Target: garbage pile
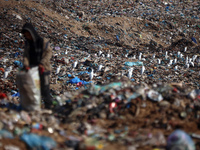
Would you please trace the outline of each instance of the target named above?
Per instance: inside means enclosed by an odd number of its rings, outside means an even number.
[[[196,1],[179,2],[157,1],[89,1],[49,2],[1,0],[0,31],[1,46],[0,51],[1,55],[0,62],[0,110],[1,119],[0,124],[0,147],[4,149],[94,149],[151,149],[182,149],[198,149],[200,134],[199,130],[200,124],[199,120],[200,94],[200,64],[199,45],[200,39],[199,35],[200,27],[200,3]],[[41,36],[50,39],[53,49],[51,81],[51,94],[59,104],[58,108],[52,110],[44,110],[37,112],[28,112],[21,110],[18,87],[16,85],[16,75],[22,66],[24,40],[20,32],[24,22],[32,22]]]

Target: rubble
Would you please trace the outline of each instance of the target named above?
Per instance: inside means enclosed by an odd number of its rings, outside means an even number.
[[[200,65],[199,45],[200,39],[199,35],[200,27],[199,15],[200,4],[197,0],[191,1],[139,1],[87,1],[40,1],[30,1],[0,0],[0,21],[0,34],[1,44],[0,51],[1,55],[0,62],[0,100],[0,115],[2,119],[0,123],[0,148],[5,149],[81,149],[151,149],[155,148],[164,149],[173,147],[173,141],[169,144],[171,137],[176,129],[186,131],[178,134],[187,134],[192,136],[196,149],[200,149],[198,139],[200,123],[199,119],[200,115],[199,111]],[[24,40],[20,32],[25,21],[33,23],[40,35],[50,40],[53,49],[51,81],[51,95],[59,102],[59,107],[53,110],[45,110],[29,112],[21,110],[18,87],[16,85],[16,75],[22,66]],[[193,145],[188,135],[188,143]],[[27,141],[28,138],[38,139]],[[30,143],[37,140],[41,142]]]

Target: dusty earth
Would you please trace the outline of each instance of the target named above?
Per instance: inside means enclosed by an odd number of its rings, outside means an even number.
[[[23,43],[19,34],[23,24],[26,22],[32,22],[37,28],[41,35],[49,39],[54,47],[59,46],[64,49],[63,45],[75,48],[77,46],[79,51],[85,51],[91,53],[95,53],[100,50],[105,51],[115,51],[114,55],[123,54],[127,49],[130,53],[137,54],[145,50],[150,53],[160,51],[160,49],[172,52],[183,51],[186,46],[188,47],[188,55],[199,54],[200,46],[200,20],[192,18],[191,16],[199,16],[200,12],[200,5],[198,0],[194,1],[167,3],[170,5],[174,5],[178,11],[172,10],[168,13],[164,13],[167,5],[163,2],[151,1],[151,4],[146,1],[142,1],[145,5],[135,1],[72,1],[68,1],[64,4],[57,2],[50,2],[42,3],[31,1],[0,0],[0,34],[2,54],[6,54],[6,50],[10,52],[16,52],[19,48],[23,49]],[[195,133],[200,134],[199,126],[200,124],[199,119],[194,117],[194,113],[188,114],[187,118],[182,119],[179,112],[184,111],[184,107],[171,106],[170,108],[161,108],[158,104],[147,101],[147,107],[140,109],[140,113],[136,116],[129,116],[129,114],[124,113],[127,119],[125,123],[121,118],[115,120],[101,119],[95,123],[105,128],[129,126],[129,130],[136,131],[142,130],[153,133],[160,131],[167,137],[172,131],[178,128],[190,133]],[[185,73],[183,78],[187,78],[188,84],[182,88],[192,89],[193,88],[199,89],[200,80],[198,76],[199,67],[196,66],[194,75],[189,75]],[[13,139],[0,139],[0,149],[5,149],[5,145],[14,145],[23,150],[27,149],[25,144],[18,138]],[[119,142],[107,142],[103,149],[127,149],[126,145]],[[66,139],[56,134],[51,134],[46,131],[35,131],[41,135],[47,135],[54,138],[61,146]],[[158,17],[141,16],[142,12],[149,8],[153,8],[158,11]],[[63,90],[62,82],[54,84],[52,80],[51,89],[59,91]],[[183,106],[191,102],[190,100],[178,94],[172,95],[183,101]],[[66,129],[68,134],[72,134],[71,129],[66,122],[60,125]],[[149,150],[156,147],[150,146],[144,146],[136,149],[141,150]],[[141,12],[132,12],[140,7],[145,9],[140,9]],[[198,140],[196,139],[196,143],[197,149],[200,149]],[[197,43],[191,41],[192,36],[196,39]],[[4,92],[10,92],[5,88],[0,88]],[[186,14],[184,18],[179,15],[183,12]],[[108,15],[113,13],[114,11],[116,15]],[[165,20],[165,24],[159,23]],[[68,38],[62,38],[65,34]],[[10,82],[15,82],[13,78]],[[68,149],[64,147],[58,149]],[[10,36],[7,39],[5,35]],[[79,15],[83,12],[83,16]],[[117,39],[117,34],[120,40]],[[54,68],[53,73],[56,72]],[[160,149],[165,148],[161,146]],[[169,79],[167,82],[170,83]],[[6,111],[2,109],[1,111]]]

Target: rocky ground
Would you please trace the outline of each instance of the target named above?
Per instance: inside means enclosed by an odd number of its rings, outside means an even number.
[[[0,0],[0,51],[1,55],[0,62],[0,69],[1,81],[0,90],[8,96],[2,98],[0,115],[2,119],[0,127],[2,128],[0,149],[26,149],[28,143],[21,141],[23,133],[27,132],[50,137],[58,144],[54,149],[68,149],[72,148],[81,149],[138,149],[147,150],[156,148],[165,149],[167,137],[176,129],[182,129],[189,134],[194,133],[199,134],[199,117],[200,57],[199,53],[200,47],[200,12],[200,4],[199,0],[187,1],[130,1],[116,1],[112,0],[106,1],[66,1],[46,2],[30,1]],[[19,102],[19,97],[15,95],[18,91],[16,84],[16,76],[22,61],[24,41],[20,32],[24,22],[31,22],[36,28],[40,35],[50,40],[53,51],[53,56],[51,60],[52,69],[51,78],[51,94],[59,101],[61,106],[52,112],[44,110],[40,112],[31,112],[19,111],[16,106]],[[197,149],[199,149],[199,138],[193,138]],[[13,135],[13,139],[2,133],[6,131]],[[81,80],[74,83],[74,77]],[[194,89],[197,94],[191,94]],[[93,72],[93,78],[90,77]]]

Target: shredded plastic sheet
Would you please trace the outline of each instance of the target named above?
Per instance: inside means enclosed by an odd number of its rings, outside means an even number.
[[[50,150],[56,147],[57,144],[56,143],[52,138],[44,136],[40,136],[36,134],[34,134],[30,133],[32,134],[24,134],[21,136],[21,140],[25,142],[31,149],[42,150]]]
[[[125,64],[123,65],[130,66],[143,66],[143,62],[125,62]]]
[[[89,81],[89,82],[81,80],[77,77],[74,78],[68,81],[68,83],[75,84],[79,83],[80,82],[84,85],[86,85],[92,83],[92,81]]]

